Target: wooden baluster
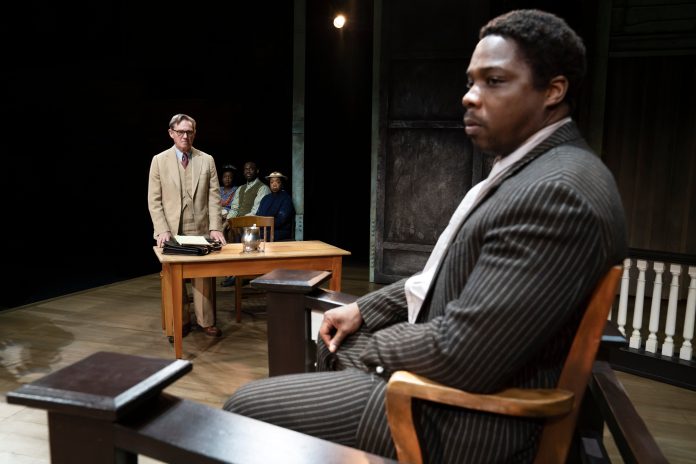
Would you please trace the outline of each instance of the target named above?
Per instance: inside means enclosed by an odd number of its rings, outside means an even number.
[[[690,361],[692,358],[692,343],[694,332],[694,328],[696,308],[696,266],[690,266],[688,272],[690,279],[685,315],[683,334],[684,340],[680,350],[680,359]]]
[[[667,314],[665,332],[666,336],[662,348],[661,354],[664,356],[672,357],[674,353],[674,342],[673,337],[675,333],[675,329],[677,312],[677,305],[679,285],[679,279],[681,272],[681,265],[675,264],[670,264],[670,271],[672,275],[670,284],[670,288]]]
[[[645,289],[645,272],[647,268],[647,260],[637,260],[636,264],[639,271],[635,299],[632,326],[633,324],[633,331],[630,340],[629,346],[632,348],[641,349],[641,337],[640,330],[642,327],[643,312]]]
[[[625,328],[627,316],[628,297],[629,287],[629,273],[631,266],[631,258],[626,258],[623,263],[623,272],[620,292],[619,307],[617,319],[617,325],[619,330],[624,336],[626,335]]]
[[[662,275],[664,271],[664,263],[660,262],[653,262],[653,268],[656,274],[653,289],[653,293],[651,305],[649,328],[649,335],[646,343],[645,350],[649,352],[655,353],[657,352],[658,342],[656,334],[659,328],[660,308],[661,304],[662,284]]]

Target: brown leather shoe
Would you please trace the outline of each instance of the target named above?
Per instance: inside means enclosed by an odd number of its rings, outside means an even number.
[[[208,327],[203,327],[202,329],[205,334],[209,336],[216,337],[220,337],[222,334],[221,330],[219,329],[215,326],[210,326]]]

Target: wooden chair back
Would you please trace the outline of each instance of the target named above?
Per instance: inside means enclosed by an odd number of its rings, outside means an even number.
[[[274,226],[275,220],[274,216],[262,216],[250,215],[248,216],[241,216],[228,219],[228,224],[231,229],[238,229],[255,225],[261,229],[261,238],[266,242],[274,242],[275,232]],[[241,275],[235,277],[235,308],[236,322],[241,322],[241,312],[243,288],[243,280],[255,277],[258,275]]]
[[[575,336],[561,373],[557,388],[574,392],[574,403],[571,411],[563,416],[548,418],[544,427],[536,457],[535,462],[540,463],[556,462],[561,463],[565,462],[570,447],[582,400],[592,373],[592,368],[601,340],[602,335],[611,307],[616,295],[616,289],[622,273],[622,266],[613,266],[605,275],[596,287]]]
[[[575,336],[556,389],[526,389],[510,388],[494,394],[477,394],[446,386],[406,371],[396,371],[388,382],[386,397],[387,418],[400,462],[422,463],[422,454],[412,415],[412,399],[416,398],[485,412],[522,417],[547,417],[535,459],[535,463],[564,463],[570,447],[582,399],[590,379],[592,367],[597,353],[608,314],[616,294],[616,290],[622,271],[621,266],[614,266],[608,271],[595,288]]]
[[[228,219],[228,224],[231,229],[239,229],[256,225],[261,229],[263,239],[267,242],[274,242],[274,217],[270,216],[262,216],[250,215],[248,216],[241,216]]]

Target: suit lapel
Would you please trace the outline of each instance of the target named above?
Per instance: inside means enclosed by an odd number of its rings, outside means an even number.
[[[512,165],[500,175],[495,178],[487,185],[482,189],[473,205],[469,210],[462,224],[466,221],[473,211],[496,191],[502,183],[509,179],[518,173],[528,164],[551,149],[562,144],[579,138],[580,134],[574,122],[571,122],[562,126],[541,142],[526,155],[521,159]]]
[[[202,167],[202,159],[198,152],[195,148],[192,148],[191,156],[192,178],[192,197],[194,197],[197,189],[201,171]]]
[[[176,155],[175,147],[172,147],[167,155],[167,163],[172,181],[176,186],[178,190],[181,190],[181,185],[179,171],[179,161]]]
[[[574,122],[571,122],[562,126],[541,142],[520,160],[512,165],[483,188],[461,222],[458,229],[452,235],[452,241],[456,238],[465,222],[471,217],[471,213],[489,198],[499,187],[504,182],[518,173],[531,162],[551,149],[559,145],[572,141],[580,139],[581,141],[581,136]],[[428,311],[421,310],[430,304],[436,281],[446,260],[449,250],[449,246],[439,264],[418,315],[417,322],[423,322],[428,316]]]

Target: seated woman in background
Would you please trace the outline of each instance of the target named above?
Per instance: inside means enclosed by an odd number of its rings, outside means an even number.
[[[221,207],[222,205],[221,213],[223,220],[223,225],[227,220],[227,216],[229,212],[238,187],[237,185],[233,185],[234,181],[234,176],[236,172],[236,167],[231,164],[225,164],[221,170],[220,201]],[[230,242],[232,238],[229,228],[225,228],[223,232],[227,241]]]
[[[260,216],[274,216],[274,241],[291,240],[293,236],[293,228],[295,211],[291,196],[283,189],[284,183],[288,178],[280,172],[276,171],[265,177],[269,180],[270,193],[263,197],[256,214]]]
[[[234,179],[234,175],[237,168],[230,164],[227,164],[223,166],[221,173],[222,184],[220,187],[221,205],[223,209],[222,214],[223,218],[226,219],[229,212],[236,191],[239,186],[233,185]]]

